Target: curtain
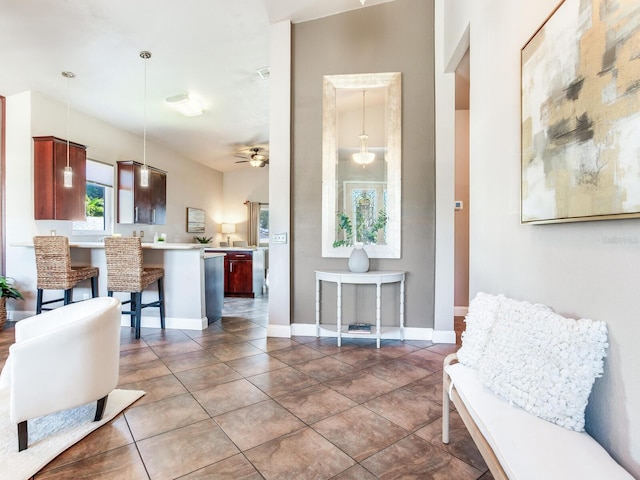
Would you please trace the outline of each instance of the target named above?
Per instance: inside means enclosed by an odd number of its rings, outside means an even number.
[[[248,245],[257,246],[259,241],[259,226],[260,206],[260,202],[254,202],[246,201],[245,203],[247,207],[247,237]]]

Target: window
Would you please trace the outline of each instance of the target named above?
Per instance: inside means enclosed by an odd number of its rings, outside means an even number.
[[[101,163],[93,160],[87,159],[86,192],[86,217],[85,221],[73,221],[73,234],[80,235],[103,235],[110,234],[113,229],[113,180],[114,170],[113,166]]]
[[[259,240],[258,245],[267,244],[269,243],[269,204],[261,204],[260,206],[259,223],[258,227],[259,233]]]

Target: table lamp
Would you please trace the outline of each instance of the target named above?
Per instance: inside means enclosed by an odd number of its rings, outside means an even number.
[[[229,246],[231,245],[230,240],[230,234],[235,233],[236,229],[235,228],[235,224],[225,223],[224,222],[221,226],[221,230],[223,234],[227,234],[227,243]]]

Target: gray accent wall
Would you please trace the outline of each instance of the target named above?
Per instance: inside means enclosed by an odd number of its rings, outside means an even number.
[[[405,302],[406,325],[410,327],[434,327],[435,229],[435,176],[434,133],[435,129],[434,66],[434,5],[432,0],[396,0],[391,2],[325,18],[293,25],[292,44],[292,233],[292,323],[313,323],[315,319],[315,270],[346,270],[347,258],[321,258],[322,168],[322,83],[324,75],[387,72],[402,72],[402,254],[400,259],[371,259],[371,270],[407,270]],[[375,286],[344,286],[343,291],[343,321],[351,321],[375,322]],[[384,285],[383,290],[383,323],[392,324],[398,317],[397,285]],[[335,286],[323,284],[322,307],[324,321],[335,321]]]

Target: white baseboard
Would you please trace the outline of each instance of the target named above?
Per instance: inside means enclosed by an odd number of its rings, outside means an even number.
[[[200,319],[196,318],[165,317],[165,328],[168,329],[191,330],[202,330],[206,329],[208,325],[208,320],[206,316]],[[141,323],[141,327],[146,328],[160,328],[160,318],[156,316],[148,316],[142,315]],[[129,315],[122,315],[121,320],[121,326],[130,327],[131,323]]]
[[[294,323],[290,325],[291,331],[292,336],[316,336],[316,328],[315,324],[310,324]]]
[[[267,337],[288,338],[292,337],[292,330],[291,325],[279,325],[269,324],[267,327]]]
[[[454,306],[454,316],[466,316],[468,312],[468,306]]]
[[[433,335],[432,341],[435,343],[439,343],[456,344],[456,335],[455,331],[440,331],[434,330]]]
[[[428,341],[432,340],[433,332],[433,328],[423,328],[409,327],[405,327],[404,334],[405,340],[421,340]]]
[[[432,328],[427,328],[405,327],[404,332],[404,336],[405,340],[432,340],[433,330]],[[294,336],[316,336],[316,328],[315,324],[293,323],[295,324],[291,324],[291,334]],[[337,336],[335,331],[320,328],[320,337],[333,337]],[[390,336],[383,333],[382,338],[399,338],[399,336],[395,335]]]
[[[35,315],[37,313],[34,311],[23,311],[13,310],[9,311],[8,309],[7,314],[7,321],[19,321],[30,317]]]

